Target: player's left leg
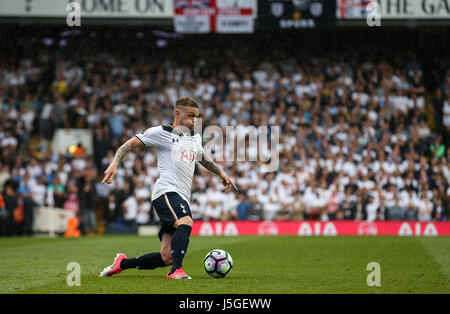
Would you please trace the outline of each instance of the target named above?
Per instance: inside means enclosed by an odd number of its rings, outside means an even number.
[[[182,263],[184,258],[186,254],[189,243],[190,234],[192,229],[193,221],[190,216],[184,216],[175,221],[172,227],[177,228],[173,234],[171,242],[172,267],[171,271],[168,273],[167,278],[184,279],[190,279],[192,278],[185,274],[182,268]]]
[[[148,270],[155,269],[155,268],[168,266],[172,264],[171,247],[172,235],[169,233],[163,233],[159,235],[161,240],[161,248],[160,252],[154,252],[133,258],[122,259],[120,266],[122,270],[130,268],[136,268],[142,270],[146,269]]]
[[[134,268],[142,270],[147,269],[155,269],[155,268],[168,266],[163,259],[160,252],[153,252],[144,255],[133,258],[127,258],[126,255],[121,253],[117,254],[112,265],[107,267],[100,273],[100,277],[108,277],[115,274],[120,274],[124,270],[131,268]]]
[[[155,268],[168,266],[172,264],[171,248],[171,244],[172,236],[169,232],[160,234],[161,244],[161,248],[160,252],[154,252],[133,258],[128,258],[125,254],[121,253],[117,254],[112,265],[107,267],[100,273],[100,277],[107,277],[111,276],[115,274],[120,274],[124,270],[131,268],[135,268],[141,270],[150,270]]]
[[[162,257],[160,252],[154,252],[133,258],[129,258],[122,260],[120,266],[122,270],[131,268],[135,268],[141,270],[149,270],[154,269],[159,267],[163,267],[167,266]]]

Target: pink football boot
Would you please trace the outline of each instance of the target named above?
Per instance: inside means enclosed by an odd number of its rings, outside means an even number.
[[[104,268],[104,270],[100,273],[99,277],[108,277],[113,275],[114,274],[119,274],[122,272],[122,268],[121,270],[120,265],[122,260],[127,258],[127,256],[126,255],[122,253],[118,253],[115,258],[113,264]]]

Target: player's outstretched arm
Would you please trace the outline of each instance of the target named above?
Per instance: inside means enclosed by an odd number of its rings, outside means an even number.
[[[116,152],[113,160],[105,171],[104,173],[104,177],[101,183],[105,183],[111,184],[113,179],[116,175],[118,166],[125,156],[131,151],[136,148],[142,147],[144,145],[143,144],[138,138],[134,137],[125,142],[123,145],[122,144]]]
[[[202,153],[202,158],[199,162],[201,165],[207,169],[221,178],[223,184],[226,188],[225,192],[228,192],[231,185],[237,192],[238,188],[236,186],[224,171],[213,161],[212,157],[205,153]]]

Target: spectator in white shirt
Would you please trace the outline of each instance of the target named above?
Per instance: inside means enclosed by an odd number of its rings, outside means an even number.
[[[122,205],[122,207],[124,211],[124,221],[127,226],[131,227],[135,226],[138,210],[138,203],[135,192],[133,194],[126,199]]]
[[[366,205],[366,221],[371,222],[377,220],[378,217],[379,219],[379,212],[380,212],[379,208],[380,208],[379,204],[376,200],[373,194],[369,194],[369,197],[368,202]]]
[[[417,218],[418,213],[418,209],[417,205],[420,200],[418,198],[416,194],[412,188],[409,188],[406,193],[402,192],[401,194],[400,205],[401,206],[406,209],[405,210],[405,219],[408,220],[416,220]]]
[[[17,139],[13,136],[11,132],[7,131],[9,132],[6,132],[6,136],[2,139],[1,144],[3,147],[15,149],[17,147],[18,143]]]
[[[224,193],[218,190],[216,185],[212,184],[210,188],[207,189],[205,193],[206,199],[206,210],[205,214],[207,219],[210,220],[220,220],[222,216],[224,209]]]
[[[203,220],[205,215],[204,206],[201,205],[199,201],[198,196],[195,194],[193,194],[191,198],[190,208],[193,220]]]
[[[420,200],[417,203],[418,212],[418,216],[417,217],[419,221],[425,221],[423,222],[431,221],[432,209],[433,211],[433,206],[432,202],[428,200],[426,193],[422,192]]]
[[[32,196],[33,200],[37,203],[38,206],[45,206],[46,200],[47,189],[42,178],[38,178],[35,182],[34,184],[30,185],[30,189],[31,189],[33,193]]]
[[[150,218],[151,204],[148,198],[142,196],[138,197],[136,221],[138,225],[144,225],[149,223],[150,222]]]

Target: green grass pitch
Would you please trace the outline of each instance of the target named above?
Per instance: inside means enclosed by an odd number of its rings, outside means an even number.
[[[245,294],[374,293],[450,293],[450,237],[315,237],[281,236],[191,237],[189,249],[183,265],[184,269],[194,279],[190,280],[169,280],[165,278],[168,268],[149,270],[130,269],[108,278],[98,278],[99,272],[106,266],[111,264],[116,252],[122,252],[131,257],[159,250],[160,243],[157,237],[119,236],[87,236],[77,239],[53,238],[0,238],[0,254],[2,265],[0,276],[0,293],[109,293],[140,293],[161,294],[171,293],[218,294]],[[231,273],[225,279],[215,279],[208,276],[203,269],[202,261],[207,252],[217,248],[226,250],[232,255],[235,264]],[[380,286],[368,287],[367,278],[371,272],[366,266],[371,262],[377,262],[380,266]],[[69,286],[66,279],[72,270],[67,270],[67,265],[73,261],[80,265],[80,286]]]

